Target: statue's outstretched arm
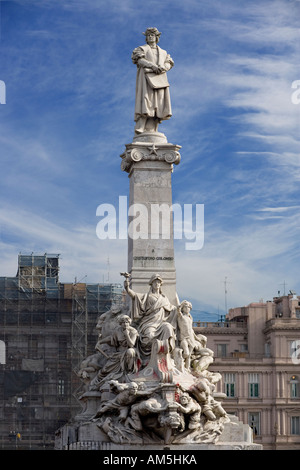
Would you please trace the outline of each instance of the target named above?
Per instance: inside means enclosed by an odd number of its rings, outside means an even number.
[[[124,288],[129,296],[130,296],[133,300],[135,296],[135,292],[131,289],[130,290],[129,284],[129,280],[126,278],[124,282]]]

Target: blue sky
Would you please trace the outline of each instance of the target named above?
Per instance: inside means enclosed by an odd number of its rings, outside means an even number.
[[[292,103],[292,82],[300,80],[299,61],[299,33],[300,2],[295,0],[210,0],[173,0],[140,2],[136,0],[28,0],[1,1],[1,61],[0,78],[6,87],[6,104],[0,104],[0,148],[1,162],[0,185],[0,276],[16,275],[18,253],[61,253],[61,282],[72,282],[75,277],[90,282],[120,282],[119,273],[127,268],[127,240],[99,240],[96,235],[96,208],[103,203],[118,205],[119,196],[129,194],[129,179],[120,169],[120,155],[132,140],[136,67],[131,62],[132,49],[144,43],[143,31],[149,26],[156,26],[162,33],[159,45],[169,52],[176,64],[168,74],[174,116],[159,127],[171,143],[181,145],[181,162],[173,172],[173,201],[182,204],[205,204],[205,244],[200,251],[186,251],[184,240],[175,241],[178,297],[193,300],[194,308],[223,313],[225,301],[224,281],[227,277],[227,307],[241,306],[260,299],[269,300],[285,287],[300,293],[299,263],[300,217],[300,161],[299,150],[300,104]]]

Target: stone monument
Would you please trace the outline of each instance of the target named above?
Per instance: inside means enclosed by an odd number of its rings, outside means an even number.
[[[162,120],[170,119],[172,112],[167,72],[175,65],[169,54],[157,45],[161,33],[155,28],[148,28],[145,33],[146,44],[135,49],[132,54],[132,60],[137,67],[134,138],[122,155],[121,169],[130,177],[130,208],[129,213],[128,264],[127,271],[122,273],[127,299],[126,303],[114,306],[107,312],[101,315],[96,326],[99,336],[94,353],[83,361],[78,373],[85,385],[85,389],[80,398],[82,410],[72,421],[56,432],[56,449],[138,450],[142,448],[151,450],[260,449],[252,440],[252,429],[227,414],[222,405],[224,394],[216,392],[216,384],[221,378],[221,374],[209,371],[214,354],[207,346],[207,338],[202,335],[196,335],[193,329],[192,304],[187,300],[179,301],[176,290],[176,273],[174,260],[171,177],[174,166],[180,163],[180,146],[168,143],[166,136],[157,130]],[[139,212],[139,237],[130,235],[130,226]],[[163,209],[163,223],[158,223]]]
[[[180,161],[180,146],[168,143],[166,136],[158,131],[159,124],[164,120],[170,119],[172,112],[167,71],[173,67],[174,63],[169,54],[157,45],[161,33],[155,28],[148,28],[144,34],[146,38],[146,44],[135,49],[132,54],[132,61],[137,67],[135,106],[135,133],[132,143],[128,144],[122,156],[121,168],[128,174],[130,180],[129,217],[129,231],[137,211],[141,209],[141,225],[139,238],[132,237],[129,232],[128,253],[128,271],[131,275],[132,287],[142,293],[147,287],[149,279],[154,272],[158,272],[164,277],[164,291],[172,303],[178,303],[176,296],[176,277],[173,240],[172,191],[171,177],[174,165],[178,165]]]

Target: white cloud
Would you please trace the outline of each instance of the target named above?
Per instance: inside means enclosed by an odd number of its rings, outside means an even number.
[[[7,276],[12,269],[8,269],[9,263],[15,265],[18,252],[44,252],[60,254],[62,258],[61,265],[61,277],[64,282],[71,282],[75,276],[80,277],[87,275],[87,282],[103,282],[103,276],[107,277],[108,268],[107,263],[108,257],[111,271],[111,282],[119,282],[119,266],[125,269],[127,265],[127,246],[125,240],[99,240],[96,235],[96,226],[71,226],[67,228],[52,222],[43,217],[27,211],[7,207],[0,209],[0,248],[6,255],[1,263],[1,276]],[[5,242],[8,237],[11,242]]]
[[[269,207],[258,209],[258,211],[265,212],[285,212],[287,211],[296,209],[300,208],[300,206],[291,206],[287,207]]]

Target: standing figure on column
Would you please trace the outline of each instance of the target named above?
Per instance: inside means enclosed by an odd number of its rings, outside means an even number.
[[[151,132],[157,132],[158,125],[163,120],[169,119],[172,115],[169,86],[166,72],[172,68],[174,63],[169,54],[157,45],[161,34],[156,28],[147,28],[146,32],[143,33],[146,37],[147,44],[136,48],[132,54],[132,62],[137,65],[136,91],[135,110],[135,115],[134,119],[136,123],[135,129],[136,135],[146,131]]]

